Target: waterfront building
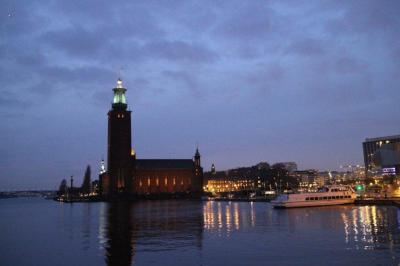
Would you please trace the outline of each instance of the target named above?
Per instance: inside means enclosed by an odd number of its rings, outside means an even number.
[[[163,195],[175,195],[200,196],[202,189],[203,170],[201,166],[201,158],[198,147],[193,158],[185,159],[140,159],[136,158],[136,153],[131,144],[131,112],[128,108],[125,94],[126,90],[123,86],[121,78],[117,82],[117,87],[113,89],[114,95],[111,109],[108,113],[108,145],[107,172],[101,170],[99,175],[100,185],[100,193],[104,196],[114,197],[120,195],[152,196]]]
[[[319,187],[323,186],[325,182],[323,177],[319,177],[318,172],[317,170],[312,169],[308,170],[294,171],[291,175],[298,180],[299,184],[299,188],[305,190],[310,191],[314,191],[318,189],[318,187]]]
[[[209,179],[204,189],[206,191],[216,193],[232,192],[247,191],[253,191],[257,189],[257,185],[256,181],[252,178],[235,177],[221,176],[214,176],[213,178]]]
[[[267,162],[261,162],[256,165],[249,167],[243,167],[222,171],[212,171],[204,173],[205,184],[204,189],[205,191],[218,193],[225,192],[250,192],[248,191],[257,192],[276,190],[282,190],[297,187],[297,182],[294,178],[290,177],[288,172],[283,165],[279,163],[275,164],[271,167]]]
[[[368,177],[374,174],[398,174],[400,171],[400,135],[391,136],[372,138],[367,138],[363,143],[363,150],[365,169],[365,176]]]

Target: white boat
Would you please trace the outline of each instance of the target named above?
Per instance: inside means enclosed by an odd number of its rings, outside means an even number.
[[[349,204],[354,203],[356,198],[356,194],[354,190],[349,186],[328,186],[317,192],[309,193],[287,194],[281,194],[274,200],[270,203],[276,208],[308,207],[317,206],[339,205],[344,204]]]

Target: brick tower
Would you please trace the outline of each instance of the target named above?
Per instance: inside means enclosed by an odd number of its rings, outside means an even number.
[[[107,194],[112,195],[123,193],[130,193],[132,189],[131,181],[132,177],[131,160],[131,111],[127,110],[127,106],[125,94],[126,90],[123,86],[121,79],[118,79],[116,88],[113,89],[114,95],[111,109],[108,113],[108,165],[109,186]]]

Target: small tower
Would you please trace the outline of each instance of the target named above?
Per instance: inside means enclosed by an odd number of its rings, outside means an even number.
[[[194,162],[193,160],[194,166],[194,177],[192,180],[192,184],[193,188],[198,188],[198,190],[193,190],[193,192],[197,193],[201,193],[203,189],[203,170],[201,166],[201,157],[199,152],[198,147],[196,147],[196,151],[194,157],[193,156]]]
[[[104,159],[102,158],[101,162],[100,163],[100,167],[99,174],[101,175],[105,173],[106,172]]]
[[[201,157],[199,151],[197,146],[194,158],[195,167],[199,168],[201,167],[201,163],[200,159]]]
[[[212,163],[211,170],[211,174],[215,175],[216,173],[216,169],[214,163]]]

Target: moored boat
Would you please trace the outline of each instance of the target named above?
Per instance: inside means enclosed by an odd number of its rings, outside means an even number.
[[[325,206],[334,205],[349,204],[354,203],[356,198],[356,194],[354,190],[349,186],[333,186],[328,186],[317,192],[309,193],[287,194],[281,194],[274,200],[270,203],[276,208],[308,207],[317,206]]]

